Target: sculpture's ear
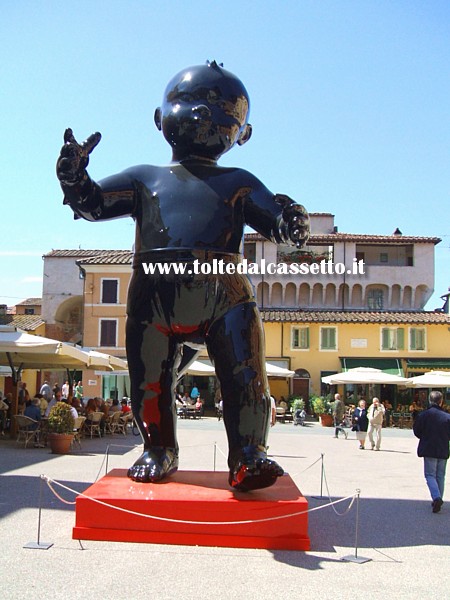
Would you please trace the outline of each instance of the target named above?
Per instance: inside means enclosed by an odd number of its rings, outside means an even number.
[[[161,117],[161,108],[158,107],[155,111],[154,116],[154,121],[158,130],[161,131],[162,126]]]
[[[242,145],[246,143],[250,138],[252,134],[252,126],[249,124],[247,124],[237,140],[237,144],[241,146]]]

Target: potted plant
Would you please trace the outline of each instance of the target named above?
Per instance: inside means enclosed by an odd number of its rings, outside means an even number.
[[[319,418],[319,420],[322,426],[327,426],[329,427],[333,425],[332,409],[332,405],[328,397],[316,396],[311,396],[310,401],[314,412]]]
[[[292,400],[291,406],[291,410],[294,415],[297,410],[303,410],[305,407],[305,401],[300,397],[294,397]]]
[[[51,408],[48,418],[48,439],[52,452],[58,454],[64,454],[69,452],[74,436],[74,418],[71,411],[71,406],[65,402],[59,401]]]

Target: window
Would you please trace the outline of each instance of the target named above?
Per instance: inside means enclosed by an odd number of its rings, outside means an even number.
[[[410,328],[409,333],[409,350],[414,351],[414,350],[419,351],[424,351],[426,348],[426,328]]]
[[[381,331],[382,340],[381,341],[381,349],[386,351],[393,350],[404,350],[404,328],[382,328]]]
[[[297,327],[292,329],[291,344],[291,348],[294,349],[305,350],[309,349],[309,327]]]
[[[380,263],[388,263],[388,254],[386,253],[380,253]]]
[[[367,299],[368,308],[372,310],[382,310],[384,305],[383,290],[379,289],[369,289]]]
[[[100,319],[100,347],[115,347],[117,344],[117,320]]]
[[[320,327],[320,350],[337,350],[337,329],[334,327]]]
[[[35,313],[35,309],[33,308],[25,308],[24,313],[26,315],[34,315]]]
[[[246,258],[249,263],[255,263],[256,261],[256,243],[245,243],[244,246],[244,258]]]
[[[102,289],[101,302],[109,304],[116,304],[118,301],[118,279],[102,279]]]

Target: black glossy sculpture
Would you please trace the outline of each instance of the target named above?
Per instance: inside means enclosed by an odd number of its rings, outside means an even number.
[[[265,366],[263,330],[252,287],[247,277],[241,274],[213,275],[192,274],[192,261],[209,262],[216,258],[237,265],[242,259],[244,226],[248,224],[270,241],[303,245],[309,238],[309,219],[306,210],[286,196],[272,193],[252,174],[241,169],[218,166],[217,160],[236,144],[241,145],[250,139],[252,129],[248,123],[249,97],[241,80],[213,62],[181,70],[168,84],[161,107],[155,111],[155,122],[172,148],[172,162],[167,166],[136,166],[95,183],[86,171],[90,154],[101,139],[97,132],[80,145],[68,128],[57,166],[57,175],[64,193],[64,203],[70,205],[76,216],[92,221],[131,216],[136,222],[134,265],[128,293],[126,343],[131,385],[132,410],[144,443],[144,453],[128,471],[129,478],[143,482],[157,482],[178,469],[178,449],[176,433],[175,387],[184,349],[206,345],[220,383],[223,401],[223,416],[229,443],[229,484],[236,489],[245,491],[271,486],[284,471],[279,465],[267,458],[266,449],[271,409]],[[186,267],[185,274],[144,274],[142,263],[178,263]],[[195,358],[195,351],[190,351],[185,357]]]

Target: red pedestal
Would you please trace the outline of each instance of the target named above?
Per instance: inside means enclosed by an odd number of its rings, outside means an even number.
[[[126,470],[115,469],[83,492],[88,498],[79,496],[76,501],[76,522],[73,531],[73,539],[171,544],[295,550],[309,550],[310,544],[307,529],[308,503],[288,475],[281,477],[273,487],[248,493],[232,491],[227,482],[227,472],[178,472],[163,482],[155,484],[134,482],[127,477]],[[106,503],[101,504],[90,499]]]

